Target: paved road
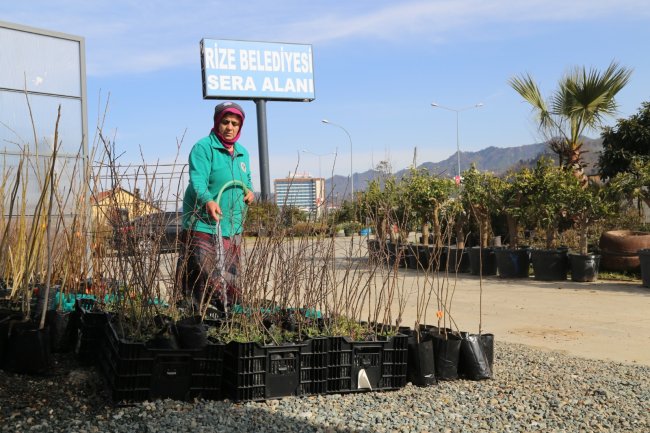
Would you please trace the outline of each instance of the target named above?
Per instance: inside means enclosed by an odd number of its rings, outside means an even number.
[[[482,317],[482,331],[495,334],[496,339],[554,350],[558,350],[582,357],[650,365],[650,289],[642,288],[639,283],[600,281],[594,283],[554,282],[543,282],[532,279],[520,280],[503,280],[497,277],[488,277],[483,280],[482,315],[479,314],[479,278],[466,274],[461,274],[457,281],[451,312],[461,330],[477,332]],[[414,304],[410,301],[405,313],[405,318],[415,319]]]
[[[459,274],[457,279],[453,274],[448,277],[449,293],[454,292],[450,312],[461,331],[478,332],[480,321],[484,333],[493,333],[496,339],[564,352],[581,357],[650,365],[650,288],[641,287],[641,282],[598,281],[593,283],[581,283],[569,281],[544,282],[533,279],[502,279],[496,276],[486,277],[481,281],[478,276]],[[400,275],[404,277],[404,286],[411,294],[404,313],[405,325],[413,326],[416,316],[416,296],[418,286],[422,287],[423,275],[414,270],[400,268]],[[430,308],[427,323],[436,324],[435,308]],[[480,300],[482,282],[482,304]]]

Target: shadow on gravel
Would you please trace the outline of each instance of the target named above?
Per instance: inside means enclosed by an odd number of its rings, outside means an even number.
[[[117,407],[110,402],[104,380],[97,368],[79,365],[71,354],[54,354],[55,365],[51,373],[46,375],[19,375],[0,370],[0,432],[37,430],[42,431],[126,431],[130,433],[191,431],[212,432],[309,432],[340,433],[373,431],[347,427],[345,420],[335,416],[325,419],[300,408],[302,399],[314,399],[325,398],[316,396],[251,403],[234,403],[227,401],[198,400],[191,402],[161,400]],[[336,398],[321,403],[337,406]]]

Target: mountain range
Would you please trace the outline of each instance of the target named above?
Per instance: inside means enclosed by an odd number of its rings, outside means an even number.
[[[479,170],[492,172],[498,175],[503,174],[512,168],[520,166],[533,166],[541,156],[546,155],[550,157],[554,155],[546,142],[512,147],[502,148],[492,146],[475,152],[460,152],[461,172],[469,168],[474,163]],[[584,170],[588,174],[595,173],[599,154],[602,150],[602,138],[595,139],[583,137],[583,160],[586,165]],[[456,175],[458,161],[456,152],[441,162],[427,162],[417,165],[418,169],[426,169],[432,174],[451,177]],[[340,198],[350,194],[349,176],[336,175],[326,180],[326,191],[334,197],[335,201]],[[355,191],[363,191],[372,179],[380,176],[389,166],[389,162],[381,161],[375,169],[353,174]],[[397,178],[401,178],[409,171],[410,166],[393,173]]]

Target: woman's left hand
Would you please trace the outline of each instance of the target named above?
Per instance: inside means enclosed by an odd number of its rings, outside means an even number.
[[[244,197],[244,202],[247,204],[251,204],[254,200],[254,194],[252,190],[248,190],[248,191]]]

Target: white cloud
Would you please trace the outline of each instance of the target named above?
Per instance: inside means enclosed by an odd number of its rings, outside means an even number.
[[[358,14],[349,14],[345,11],[331,9],[315,18],[289,23],[286,34],[303,35],[313,42],[324,42],[352,37],[361,37],[397,40],[414,36],[431,40],[443,40],[448,33],[462,33],[473,28],[490,26],[496,23],[509,23],[559,21],[581,21],[600,17],[621,15],[644,16],[649,16],[650,12],[645,1],[637,0],[623,0],[616,2],[605,0],[574,0],[568,2],[564,0],[536,0],[532,1],[508,0],[489,1],[477,0],[449,0],[445,1],[371,2],[375,7]]]
[[[84,36],[87,42],[88,74],[105,75],[125,73],[139,73],[196,63],[199,40],[204,37],[313,43],[341,42],[351,38],[361,38],[387,40],[425,40],[440,44],[456,35],[480,37],[482,28],[498,31],[498,24],[514,24],[554,21],[581,21],[595,18],[623,16],[641,19],[650,15],[646,0],[534,0],[530,1],[512,0],[482,1],[478,0],[414,1],[361,0],[353,2],[248,1],[235,4],[221,0],[198,2],[186,0],[132,1],[128,0],[94,1],[67,0],[54,3],[39,0],[0,6],[0,13],[5,20]]]

